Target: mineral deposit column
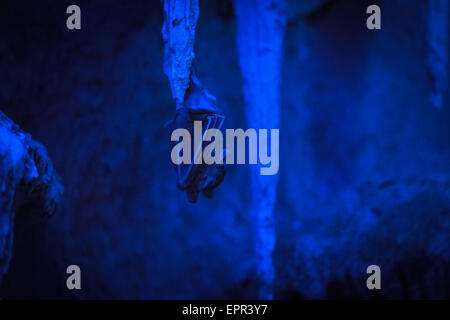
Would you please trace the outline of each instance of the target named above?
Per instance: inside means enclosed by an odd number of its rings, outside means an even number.
[[[192,62],[195,56],[194,51],[195,30],[197,23],[199,11],[199,4],[198,0],[164,0],[164,23],[162,33],[165,46],[164,70],[169,80],[171,86],[172,94],[177,103],[177,107],[184,102],[186,92],[190,85],[193,73],[192,68]]]
[[[262,129],[273,129],[279,127],[279,92],[283,54],[283,36],[285,31],[284,0],[234,0],[237,19],[237,41],[240,67],[243,80],[243,90],[245,102],[247,124],[249,128]],[[260,283],[258,299],[272,299],[274,277],[273,254],[276,239],[274,223],[274,209],[278,179],[277,175],[265,176],[260,175],[260,165],[252,165],[251,170],[251,178],[252,202],[251,213],[255,229],[254,248],[255,252],[257,276]]]
[[[432,105],[438,108],[442,108],[445,93],[448,88],[448,21],[450,2],[449,0],[429,0],[427,3],[428,7],[427,14],[427,37],[428,53],[427,62],[432,81],[432,85],[430,98]]]

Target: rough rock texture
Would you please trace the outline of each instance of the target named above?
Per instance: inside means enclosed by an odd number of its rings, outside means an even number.
[[[252,225],[248,166],[230,166],[215,202],[202,199],[195,205],[189,204],[173,183],[175,176],[168,154],[166,134],[161,124],[172,118],[174,107],[170,86],[163,69],[164,44],[160,36],[164,10],[159,0],[78,1],[84,16],[80,33],[65,30],[65,9],[72,1],[41,0],[38,6],[24,6],[22,1],[0,0],[0,68],[2,76],[0,106],[15,122],[45,145],[65,185],[60,212],[41,227],[16,224],[14,255],[0,291],[4,298],[255,298]],[[379,264],[382,274],[382,298],[420,297],[449,298],[449,214],[448,177],[450,170],[448,87],[444,92],[443,109],[430,108],[425,9],[423,0],[376,1],[382,9],[382,30],[374,32],[365,29],[366,8],[375,1],[340,0],[328,4],[288,24],[284,41],[284,60],[282,72],[280,127],[280,173],[274,217],[277,236],[274,255],[275,298],[374,298],[365,288],[367,264]],[[195,44],[195,66],[198,77],[216,96],[225,112],[229,129],[247,127],[236,39],[236,21],[232,1],[201,1]],[[67,265],[80,264],[83,290],[70,293],[65,287]],[[291,1],[291,6],[303,1]]]
[[[164,22],[162,30],[162,35],[164,43],[164,70],[169,80],[173,98],[179,108],[182,104],[191,110],[196,110],[201,109],[211,111],[218,111],[216,104],[216,98],[208,92],[206,88],[199,81],[194,71],[193,62],[195,55],[194,50],[195,34],[199,11],[199,5],[198,0],[164,0]]]
[[[31,203],[47,215],[52,215],[55,211],[63,190],[58,177],[54,170],[46,150],[40,143],[32,139],[31,135],[25,133],[5,115],[0,111],[0,284],[4,275],[8,271],[9,263],[11,259],[16,206]]]
[[[237,42],[240,66],[243,79],[243,90],[245,102],[245,111],[248,128],[261,129],[279,129],[280,104],[279,97],[283,56],[283,40],[285,29],[285,1],[281,0],[235,0],[237,23]],[[278,175],[268,176],[260,176],[261,165],[251,167],[251,209],[249,213],[254,223],[254,245],[257,277],[261,284],[259,290],[258,297],[262,299],[272,299],[275,274],[273,264],[273,257],[276,238],[274,220],[274,209],[276,198]]]
[[[164,70],[169,79],[173,96],[178,103],[183,103],[192,78],[192,62],[195,56],[194,50],[195,32],[199,11],[199,7],[198,0],[164,0],[164,13],[165,17],[162,32],[165,45]]]
[[[448,0],[427,0],[427,42],[428,52],[427,61],[429,66],[432,83],[430,97],[430,101],[432,105],[438,108],[442,108],[444,101],[443,101],[446,89],[448,86],[448,75],[449,71],[448,58],[449,10],[450,8]]]

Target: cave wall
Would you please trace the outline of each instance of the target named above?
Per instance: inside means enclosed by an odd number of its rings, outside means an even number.
[[[164,123],[173,117],[175,106],[163,69],[162,12],[160,1],[77,1],[82,10],[82,31],[70,31],[65,28],[65,9],[71,2],[43,0],[37,7],[30,1],[2,1],[0,8],[0,109],[45,145],[65,188],[59,211],[47,221],[28,219],[32,207],[19,208],[10,270],[0,287],[0,296],[7,298],[148,298],[250,298],[255,296],[251,225],[247,166],[228,166],[227,175],[212,201],[202,197],[197,204],[190,204],[176,186]],[[281,90],[280,173],[275,214],[277,238],[275,253],[275,298],[433,298],[449,296],[450,151],[448,87],[442,109],[433,108],[429,100],[431,81],[427,64],[426,23],[423,1],[376,1],[382,7],[382,31],[369,31],[365,27],[367,1],[335,0],[319,6],[311,15],[292,0],[284,42],[285,51]],[[197,34],[195,67],[200,80],[215,95],[226,116],[226,128],[245,128],[245,115],[236,44],[236,24],[231,1],[201,1]],[[365,289],[366,266],[377,263],[382,269],[382,291],[375,295]],[[82,269],[82,291],[66,290],[66,266],[77,263]]]

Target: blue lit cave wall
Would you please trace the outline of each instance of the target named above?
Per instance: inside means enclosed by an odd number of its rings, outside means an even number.
[[[163,68],[162,9],[160,1],[47,1],[3,1],[0,6],[0,109],[46,147],[65,189],[58,212],[49,220],[29,219],[33,207],[18,208],[10,269],[0,285],[0,296],[7,298],[62,298],[73,299],[116,298],[253,298],[256,294],[250,206],[249,167],[228,165],[226,178],[211,201],[203,198],[191,205],[176,187],[164,123],[173,117],[175,106]],[[330,0],[306,15],[297,1],[289,1],[289,15],[285,34],[281,94],[280,167],[275,216],[277,242],[273,259],[275,268],[275,298],[450,298],[450,109],[447,85],[443,86],[443,105],[438,109],[430,101],[430,92],[437,86],[429,65],[428,25],[425,2],[418,0],[374,1],[382,8],[382,30],[370,31],[365,28],[366,9],[373,1]],[[227,128],[245,128],[246,122],[236,39],[236,21],[231,1],[200,1],[200,13],[195,43],[197,76],[216,97],[226,116]],[[75,2],[82,8],[82,31],[68,31],[65,27],[66,7]],[[366,267],[377,263],[382,270],[382,290],[374,294],[366,289]],[[66,266],[77,263],[82,269],[82,291],[66,290]]]

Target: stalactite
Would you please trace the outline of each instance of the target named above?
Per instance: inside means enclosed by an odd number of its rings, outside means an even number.
[[[432,105],[440,109],[443,105],[443,100],[445,91],[448,85],[448,26],[449,0],[429,0],[428,3],[427,30],[427,36],[428,54],[427,61],[430,72],[432,84],[430,98]]]
[[[197,24],[199,9],[198,0],[164,0],[164,6],[165,18],[162,32],[165,45],[165,51],[164,70],[169,79],[173,96],[178,104],[183,103],[186,93],[192,78],[192,63],[195,55],[194,50],[195,29]]]
[[[208,110],[217,110],[215,97],[209,93],[196,77],[193,66],[193,61],[195,56],[194,49],[195,32],[199,13],[199,0],[164,0],[164,13],[165,17],[162,32],[165,47],[164,70],[169,80],[173,97],[176,100],[177,108],[183,105],[191,110],[200,108]]]
[[[235,6],[237,21],[237,40],[240,66],[243,80],[243,88],[246,110],[247,126],[253,128],[279,128],[279,88],[281,80],[281,72],[283,52],[283,38],[285,27],[284,9],[285,5],[284,1],[276,0],[235,0]],[[252,203],[251,213],[255,228],[255,242],[254,247],[256,258],[256,267],[258,278],[260,282],[259,299],[272,299],[274,275],[273,254],[276,239],[274,224],[274,207],[276,196],[277,176],[260,176],[259,166],[252,166],[251,173]]]
[[[168,122],[167,127],[174,130],[176,125],[184,129],[192,127],[194,119],[200,120],[212,117],[217,120],[213,122],[213,129],[221,129],[224,117],[216,103],[216,98],[200,83],[195,74],[193,66],[195,31],[199,13],[199,5],[198,0],[164,0],[164,13],[165,17],[162,31],[165,48],[164,70],[169,80],[173,97],[176,102],[177,111],[173,120]],[[224,165],[213,165],[209,166],[199,165],[188,166],[184,168],[180,165],[176,167],[178,188],[185,191],[190,202],[196,202],[198,195],[202,192],[205,196],[212,197],[212,192],[223,180],[225,173]]]
[[[17,202],[30,202],[44,213],[48,215],[52,215],[61,196],[63,189],[58,176],[53,169],[53,166],[45,148],[38,142],[33,139],[30,135],[23,132],[7,116],[0,112],[0,284],[4,274],[7,272],[11,255],[13,236],[15,209]],[[21,193],[21,198],[17,197]]]

